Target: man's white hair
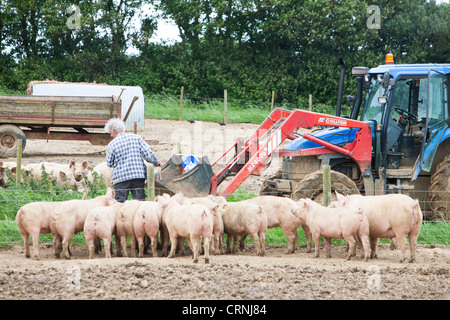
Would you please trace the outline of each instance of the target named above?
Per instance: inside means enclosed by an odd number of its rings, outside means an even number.
[[[109,119],[104,128],[104,130],[106,133],[110,133],[114,130],[118,132],[125,132],[126,128],[125,124],[121,119],[117,118],[111,118],[113,119]]]

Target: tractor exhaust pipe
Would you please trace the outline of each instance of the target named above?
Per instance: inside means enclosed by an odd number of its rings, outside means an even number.
[[[341,108],[343,92],[344,80],[345,76],[345,72],[346,66],[344,61],[341,57],[339,60],[340,65],[341,65],[339,81],[338,95],[337,97],[336,116],[338,116],[339,117],[341,112]]]

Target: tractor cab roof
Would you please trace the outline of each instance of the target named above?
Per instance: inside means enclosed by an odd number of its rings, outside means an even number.
[[[377,74],[384,74],[387,70],[391,76],[395,79],[401,76],[428,76],[429,69],[445,74],[450,74],[450,64],[397,64],[384,64],[374,68],[370,69],[368,73],[372,75]]]

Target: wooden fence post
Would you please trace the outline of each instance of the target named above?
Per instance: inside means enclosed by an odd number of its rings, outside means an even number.
[[[16,185],[18,185],[21,183],[22,173],[21,167],[22,155],[22,140],[20,139],[19,138],[18,142],[16,159],[17,163],[16,172]]]
[[[274,99],[275,93],[273,90],[272,92],[271,107],[271,111],[273,111],[274,107]]]
[[[184,86],[181,87],[180,102],[179,117],[180,122],[182,120],[182,116],[183,100]]]
[[[309,94],[309,111],[312,111],[312,94]]]
[[[224,90],[224,121],[223,121],[225,125],[227,122],[227,90]]]
[[[147,169],[147,181],[148,199],[149,201],[153,201],[155,198],[155,182],[154,165],[146,163]]]
[[[323,204],[326,208],[331,202],[331,180],[330,165],[324,165],[323,168],[323,195],[324,195],[323,200]]]

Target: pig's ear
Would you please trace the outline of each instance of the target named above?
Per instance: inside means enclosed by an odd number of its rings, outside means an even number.
[[[60,170],[59,175],[61,179],[61,181],[67,181],[68,179],[68,178],[65,172],[61,171]]]
[[[336,191],[335,192],[336,196],[338,201],[342,201],[345,200],[345,196]]]
[[[168,203],[167,199],[163,196],[163,197],[158,196],[157,199],[158,205],[163,208],[166,208],[168,204]]]
[[[70,169],[75,166],[75,160],[70,160],[69,163],[69,169]]]
[[[87,160],[86,160],[82,162],[82,168],[84,169],[88,169],[89,168],[89,164]]]
[[[114,196],[113,191],[109,186],[107,189],[106,196],[113,197]]]
[[[185,204],[184,203],[184,196],[182,192],[178,192],[175,196],[175,200],[181,205]]]

